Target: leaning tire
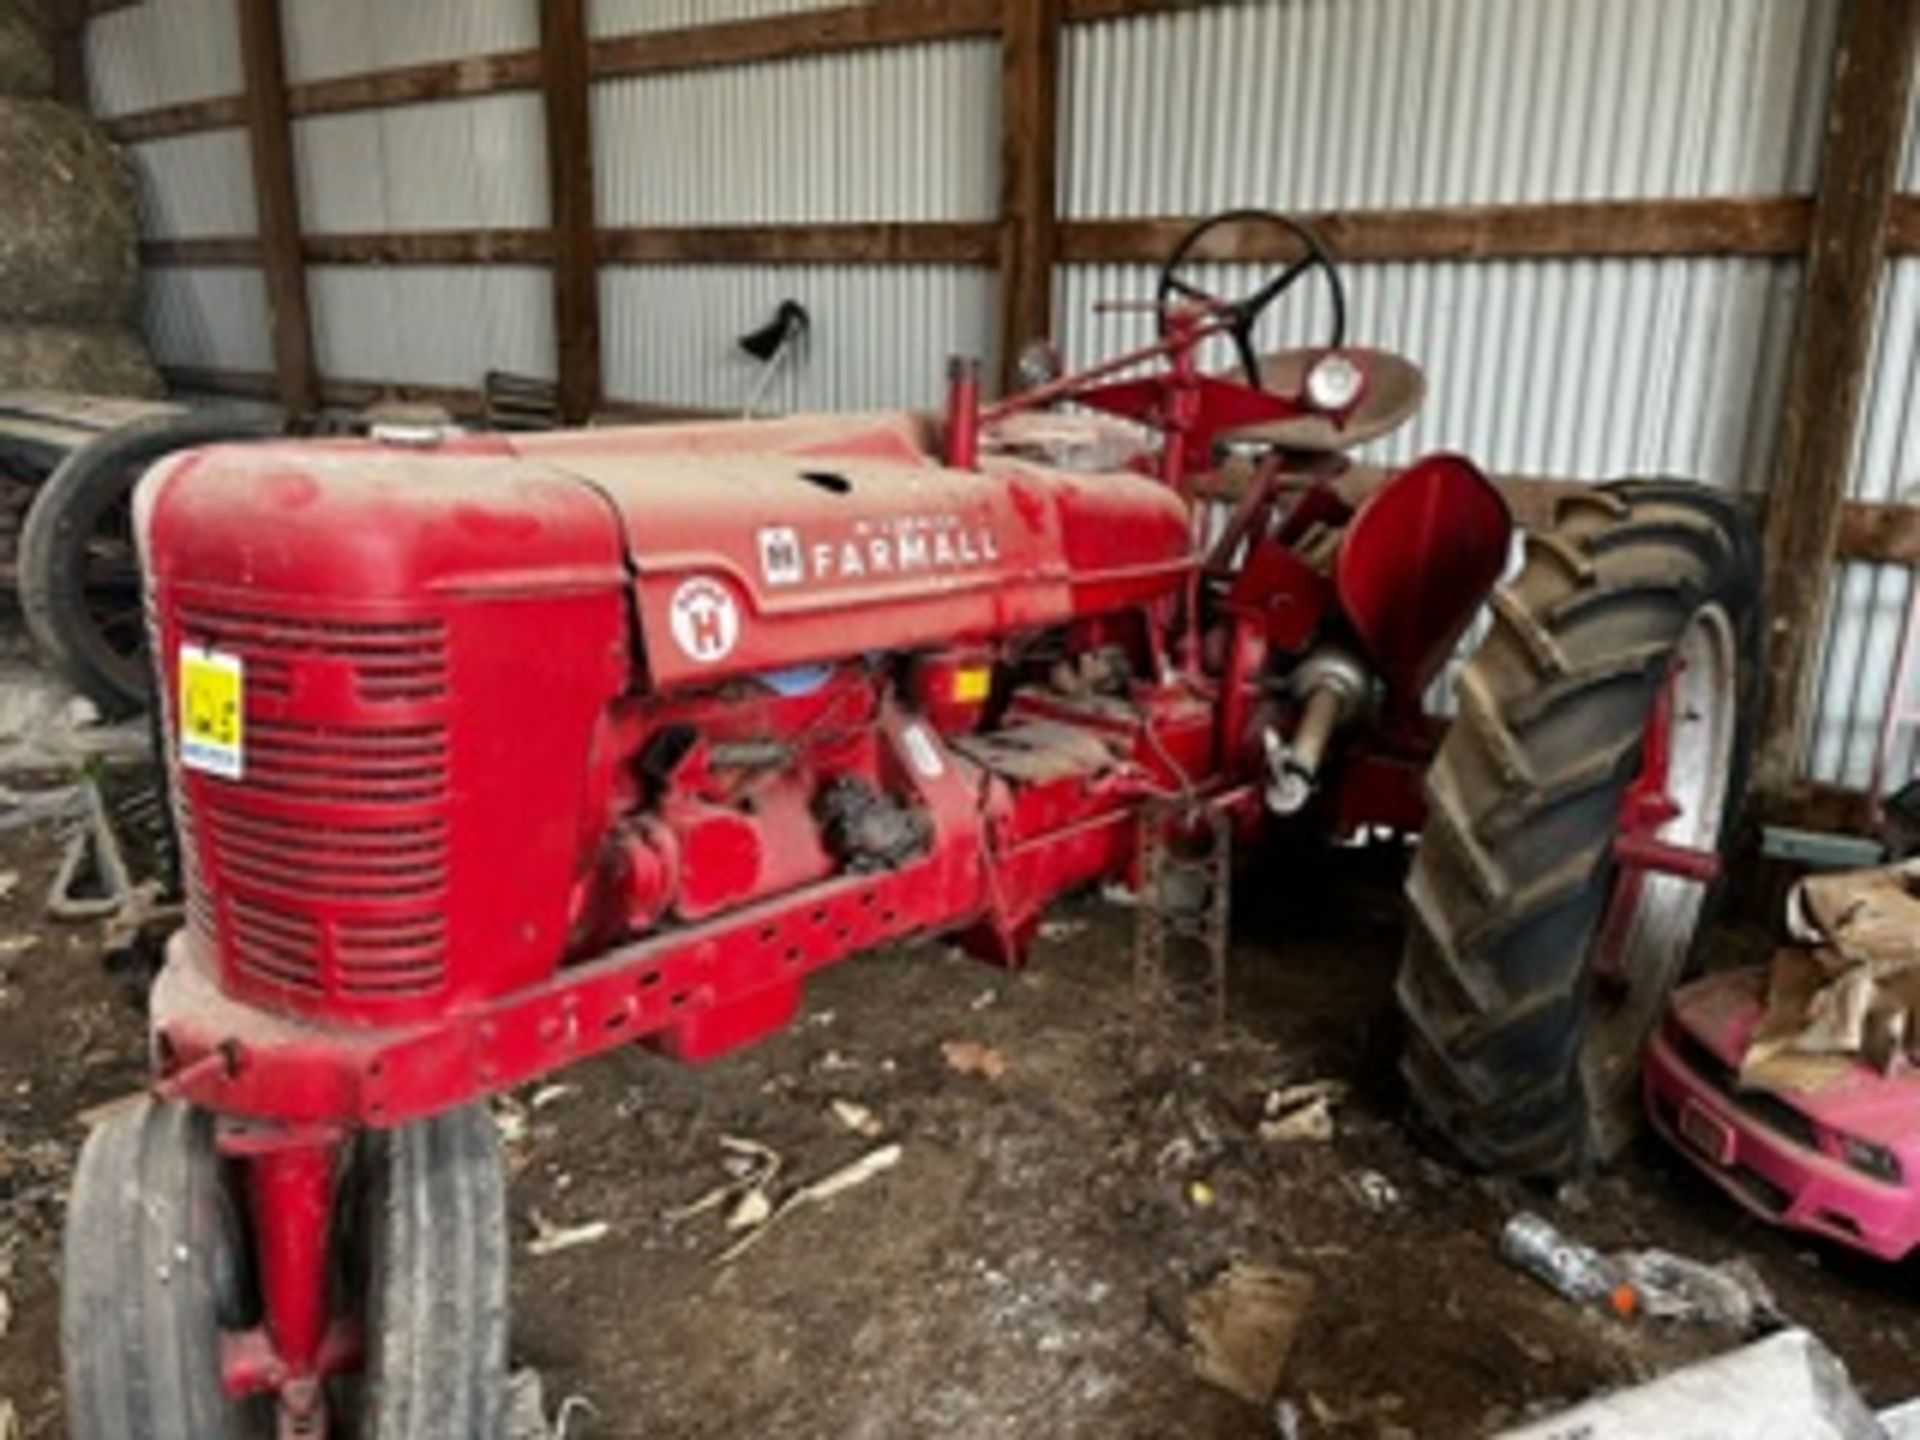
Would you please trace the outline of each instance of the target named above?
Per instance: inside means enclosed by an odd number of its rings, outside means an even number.
[[[139,578],[133,552],[130,507],[133,488],[148,467],[170,453],[197,445],[263,436],[272,428],[268,420],[226,410],[206,410],[157,415],[102,433],[69,454],[36,492],[21,531],[18,559],[18,589],[27,628],[43,660],[110,717],[123,717],[146,706],[151,680],[145,657]],[[111,546],[125,572],[109,586],[95,574],[102,545]]]
[[[274,1433],[270,1401],[233,1402],[222,1392],[220,1333],[258,1324],[259,1311],[234,1167],[216,1152],[209,1116],[177,1104],[145,1101],[98,1126],[81,1152],[67,1224],[62,1299],[62,1337],[70,1431],[75,1440],[256,1440]],[[363,1264],[344,1266],[335,1305],[365,1306],[367,1371],[330,1387],[344,1433],[368,1440],[467,1440],[501,1433],[507,1313],[503,1175],[491,1122],[483,1107],[471,1107],[393,1132],[362,1136],[343,1186],[343,1230],[365,1240]]]
[[[1626,481],[1569,496],[1550,530],[1530,536],[1523,571],[1494,597],[1492,630],[1458,683],[1459,714],[1429,772],[1429,817],[1406,885],[1412,916],[1396,993],[1408,1032],[1402,1070],[1422,1126],[1464,1161],[1486,1169],[1545,1176],[1564,1175],[1616,1153],[1637,1129],[1639,1056],[1672,986],[1689,967],[1714,888],[1673,875],[1648,875],[1634,889],[1612,858],[1626,796],[1643,769],[1649,726],[1664,720],[1686,805],[1658,838],[1723,854],[1734,840],[1757,701],[1759,558],[1752,522],[1727,498],[1685,481]]]

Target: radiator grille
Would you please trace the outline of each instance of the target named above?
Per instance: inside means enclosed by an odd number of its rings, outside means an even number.
[[[291,667],[305,660],[324,660],[351,665],[358,695],[371,702],[429,701],[445,697],[447,681],[444,623],[436,619],[381,621],[347,621],[275,616],[190,604],[179,607],[179,622],[187,640],[215,637],[223,648],[236,649],[249,659],[248,683],[264,695],[284,695],[290,692]]]
[[[268,616],[185,603],[176,611],[182,639],[240,655],[246,679],[244,778],[237,784],[208,779],[183,789],[179,815],[190,834],[199,831],[209,876],[189,864],[189,920],[221,946],[238,977],[306,997],[396,998],[430,993],[446,980],[448,942],[443,914],[449,882],[449,836],[444,814],[450,780],[447,726],[430,716],[449,688],[444,627],[440,620],[346,621]],[[301,716],[302,696],[311,693],[331,697],[325,724]],[[342,668],[350,678],[350,704],[340,707]]]

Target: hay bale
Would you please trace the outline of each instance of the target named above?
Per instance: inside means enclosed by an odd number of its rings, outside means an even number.
[[[7,198],[5,225],[0,225],[0,322],[115,323],[131,321],[138,298],[137,226],[131,178],[118,153],[87,117],[47,101],[0,99],[0,194]]]
[[[0,0],[0,96],[32,98],[43,98],[51,95],[54,82],[54,69],[45,20],[38,5],[28,0]]]
[[[76,327],[0,324],[0,390],[15,388],[63,389],[95,394],[145,398],[163,395],[163,384],[140,340],[131,331],[115,327]]]

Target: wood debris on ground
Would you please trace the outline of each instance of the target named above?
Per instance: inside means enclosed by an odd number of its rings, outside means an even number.
[[[884,1130],[884,1124],[870,1107],[851,1100],[836,1098],[829,1103],[829,1110],[837,1122],[847,1130],[868,1138],[877,1138]]]
[[[949,1068],[960,1074],[977,1075],[990,1081],[997,1081],[1007,1072],[1008,1063],[1002,1053],[990,1046],[972,1040],[950,1040],[942,1043],[941,1052],[944,1060]]]
[[[724,1265],[732,1262],[763,1238],[778,1222],[804,1206],[823,1203],[847,1191],[864,1184],[898,1164],[903,1154],[901,1144],[892,1143],[868,1152],[857,1159],[792,1192],[774,1206],[762,1221],[716,1257],[716,1264]]]
[[[1311,1142],[1322,1143],[1331,1141],[1337,1132],[1332,1106],[1345,1098],[1349,1087],[1342,1081],[1322,1080],[1294,1085],[1268,1093],[1263,1106],[1263,1117],[1256,1130],[1262,1141],[1277,1143]]]
[[[602,1219],[567,1225],[556,1223],[537,1210],[529,1210],[528,1219],[534,1233],[526,1247],[528,1255],[544,1257],[596,1242],[610,1233],[610,1224]]]
[[[1188,1347],[1194,1370],[1201,1378],[1263,1408],[1273,1403],[1290,1351],[1315,1290],[1312,1278],[1301,1272],[1236,1260],[1187,1300],[1185,1318]]]

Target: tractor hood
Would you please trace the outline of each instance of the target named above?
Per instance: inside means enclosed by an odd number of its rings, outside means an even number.
[[[1189,564],[1187,520],[1183,503],[1157,483],[1132,474],[1069,474],[989,456],[979,472],[947,469],[929,454],[925,425],[916,416],[902,415],[600,430],[521,439],[520,454],[591,484],[617,513],[632,572],[651,682],[659,687],[704,683],[862,653],[905,650],[1047,625],[1173,592]]]

